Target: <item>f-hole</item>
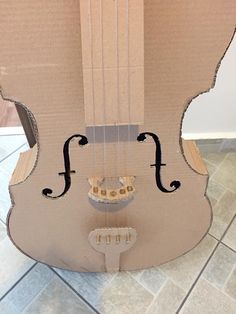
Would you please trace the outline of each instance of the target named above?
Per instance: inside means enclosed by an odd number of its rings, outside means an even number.
[[[67,193],[70,188],[71,184],[71,174],[75,173],[75,170],[71,170],[69,148],[71,140],[75,138],[81,138],[78,142],[79,145],[82,146],[86,145],[88,142],[87,137],[83,135],[77,134],[75,134],[68,138],[65,142],[63,147],[64,167],[64,171],[58,173],[59,175],[64,177],[64,189],[61,194],[60,194],[56,196],[52,196],[53,190],[50,188],[46,188],[42,190],[42,194],[47,197],[52,199],[56,199],[61,197]]]
[[[166,189],[163,185],[162,183],[161,176],[161,168],[162,166],[166,166],[166,164],[162,163],[162,157],[161,144],[157,135],[153,133],[149,132],[143,132],[145,133],[140,133],[138,137],[137,138],[138,141],[141,142],[145,141],[147,136],[150,136],[153,140],[156,146],[155,157],[155,163],[150,165],[151,167],[155,167],[155,172],[156,184],[160,191],[164,193],[171,193],[177,190],[181,185],[180,181],[175,180],[170,183],[171,190]]]

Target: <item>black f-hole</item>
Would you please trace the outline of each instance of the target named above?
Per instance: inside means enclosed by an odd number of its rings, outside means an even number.
[[[42,194],[47,197],[54,199],[61,197],[66,194],[66,192],[70,189],[71,183],[71,173],[75,173],[75,171],[70,169],[70,162],[69,149],[70,143],[73,138],[80,138],[80,140],[78,142],[79,145],[82,146],[86,145],[88,142],[87,137],[83,136],[85,135],[75,134],[70,137],[65,141],[63,149],[64,163],[64,172],[57,173],[64,176],[64,183],[65,183],[63,192],[59,195],[55,196],[52,196],[53,190],[49,188],[46,188],[42,190]]]
[[[165,193],[171,193],[177,190],[181,185],[180,181],[173,181],[170,183],[170,187],[174,189],[170,190],[168,190],[162,185],[161,178],[161,168],[162,166],[166,166],[166,164],[162,163],[161,149],[161,145],[158,137],[156,134],[149,132],[143,132],[145,133],[140,133],[137,138],[137,139],[139,142],[143,142],[146,138],[147,135],[153,138],[153,142],[154,141],[156,146],[155,159],[155,164],[151,164],[151,166],[155,166],[156,170],[155,172],[156,184],[157,186],[160,190],[161,191]]]

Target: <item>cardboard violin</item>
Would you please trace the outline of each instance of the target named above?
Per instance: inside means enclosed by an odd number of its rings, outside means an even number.
[[[208,231],[212,217],[211,207],[205,193],[208,178],[205,169],[201,174],[187,155],[181,139],[181,129],[184,113],[193,98],[213,88],[217,69],[234,34],[236,21],[236,5],[234,0],[164,1],[157,0],[119,1],[108,0],[100,1],[45,1],[1,1],[0,39],[0,80],[2,97],[22,105],[32,122],[37,143],[30,151],[22,154],[19,162],[24,159],[32,164],[30,170],[17,165],[14,175],[24,172],[22,180],[13,180],[10,190],[13,203],[8,215],[8,230],[11,240],[22,252],[36,260],[57,267],[79,271],[110,271],[139,269],[158,265],[171,260],[187,252],[198,244]]]

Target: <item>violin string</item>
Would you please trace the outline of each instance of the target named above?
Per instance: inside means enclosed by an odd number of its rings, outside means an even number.
[[[117,135],[116,154],[116,176],[115,180],[119,180],[120,174],[120,152],[120,122],[121,124],[120,117],[120,90],[120,75],[119,70],[120,72],[119,65],[120,67],[119,58],[119,0],[117,0],[116,3],[116,40],[117,54],[116,59],[117,57],[117,123],[116,127],[117,131]],[[117,228],[119,226],[119,222],[117,220],[117,216],[119,215],[116,215],[116,224]],[[118,188],[118,192],[119,194],[119,190]],[[119,181],[118,184],[119,186]]]
[[[93,159],[92,157],[93,163],[93,174],[95,177],[96,173],[96,153],[95,149],[96,135],[95,122],[96,124],[95,117],[95,109],[94,90],[94,75],[93,52],[93,37],[92,18],[92,13],[91,4],[91,0],[89,0],[89,15],[90,33],[90,40],[91,62],[91,69],[92,87],[92,95],[93,113],[93,123],[92,127],[93,131]]]
[[[101,59],[102,65],[102,81],[103,87],[102,85],[103,93],[103,170],[104,184],[104,188],[107,192],[107,184],[106,169],[106,165],[105,165],[107,160],[106,157],[106,92],[105,90],[106,86],[105,82],[104,59],[104,40],[103,21],[103,14],[104,16],[103,7],[103,2],[104,1],[100,0],[100,16],[101,36],[101,47],[102,61]],[[105,202],[105,221],[107,227],[108,225],[108,206]]]
[[[129,30],[130,24],[129,26],[130,13],[129,0],[127,0],[127,76],[128,94],[128,141],[127,150],[128,156],[127,161],[128,167],[126,166],[129,170],[129,165],[131,145],[130,141],[131,139],[130,133],[131,115],[131,110],[130,105],[131,101],[130,88],[130,28]],[[129,221],[128,212],[126,215],[126,224],[128,228],[129,226]],[[125,174],[128,175],[132,175],[129,173]]]

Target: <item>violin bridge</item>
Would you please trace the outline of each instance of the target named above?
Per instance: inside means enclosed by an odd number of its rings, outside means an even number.
[[[134,182],[135,179],[134,176],[127,176],[125,177],[119,177],[118,180],[121,185],[121,187],[114,189],[108,188],[104,188],[101,186],[105,179],[106,178],[96,177],[92,177],[88,179],[89,183],[91,187],[88,193],[89,198],[97,202],[108,203],[119,203],[120,201],[124,201],[129,199],[132,198],[135,191]]]
[[[120,271],[120,257],[121,253],[126,251],[130,249],[135,243],[137,238],[137,233],[134,228],[126,227],[120,228],[106,228],[96,229],[90,232],[88,239],[91,246],[97,251],[105,255],[105,266],[107,271],[109,272]]]

